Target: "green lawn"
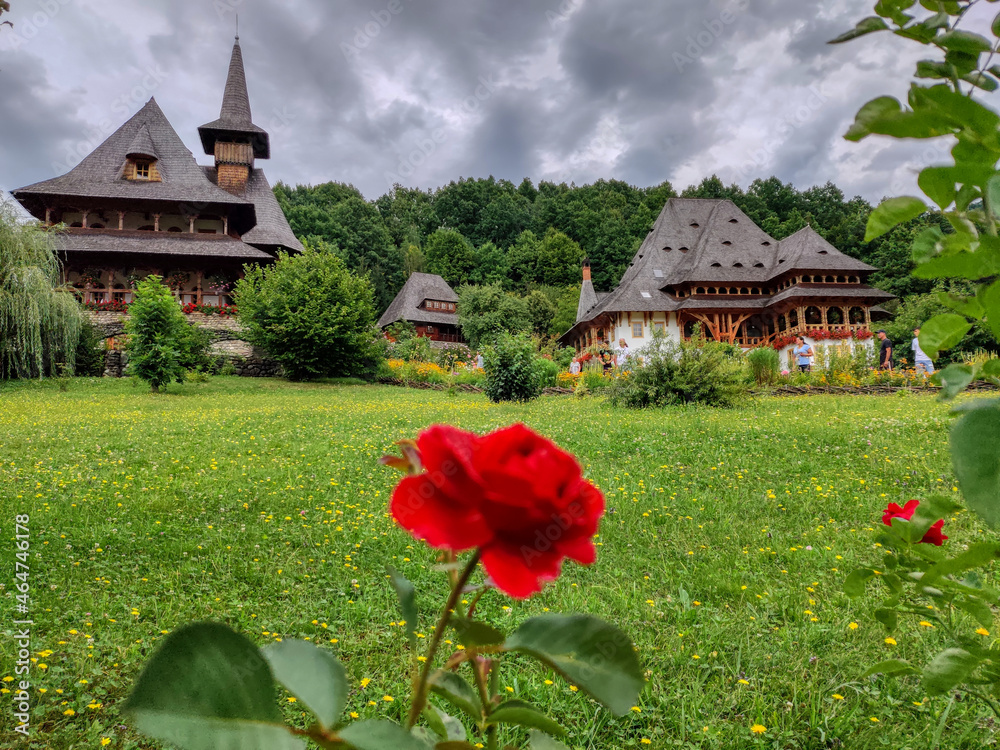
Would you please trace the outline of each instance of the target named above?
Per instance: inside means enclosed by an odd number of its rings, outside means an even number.
[[[922,659],[932,652],[934,636],[907,622],[891,648],[868,615],[868,602],[849,602],[840,590],[846,570],[874,560],[873,533],[886,503],[954,489],[947,453],[947,408],[928,396],[770,398],[734,412],[695,408],[638,413],[613,410],[598,399],[544,398],[528,406],[491,406],[483,397],[377,387],[346,387],[218,378],[155,397],[125,381],[75,380],[64,393],[54,383],[0,386],[0,516],[5,539],[12,540],[15,514],[31,515],[35,682],[32,748],[116,748],[156,747],[124,727],[118,711],[137,672],[167,632],[190,620],[224,620],[262,645],[278,638],[308,638],[323,643],[345,662],[354,688],[348,708],[362,716],[402,717],[407,695],[405,639],[383,565],[390,562],[415,581],[425,606],[441,606],[444,589],[431,552],[395,527],[385,508],[397,475],[377,463],[393,443],[439,421],[483,432],[521,419],[580,457],[588,477],[606,493],[609,512],[601,528],[598,563],[587,569],[569,563],[560,581],[524,604],[491,594],[482,612],[503,629],[543,610],[589,611],[619,624],[637,641],[650,682],[633,713],[619,720],[528,662],[509,664],[503,676],[512,692],[565,718],[573,748],[930,748],[941,724],[941,748],[979,748],[996,744],[984,710],[964,702],[948,706],[948,699],[925,700],[916,682],[858,678],[868,664],[890,657]],[[9,541],[3,554],[4,633],[12,629],[14,552]],[[961,545],[984,533],[965,513],[946,524],[945,532]],[[12,639],[3,636],[0,676],[13,676]],[[0,746],[10,747],[11,711],[5,694]],[[303,721],[301,712],[282,697],[290,720]],[[750,735],[753,723],[768,727],[764,735]]]

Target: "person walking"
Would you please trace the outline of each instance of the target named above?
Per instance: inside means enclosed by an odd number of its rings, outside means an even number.
[[[935,370],[934,365],[930,357],[924,353],[919,344],[919,336],[920,328],[918,327],[913,330],[914,337],[911,343],[911,348],[913,351],[915,366],[918,372],[922,371],[926,376],[933,375]]]
[[[807,372],[811,370],[811,359],[814,355],[812,347],[807,344],[804,336],[797,336],[797,344],[792,353],[797,357],[797,363],[801,372]]]
[[[884,330],[878,330],[877,335],[881,343],[879,353],[879,369],[891,371],[893,369],[892,360],[893,345],[891,341]]]

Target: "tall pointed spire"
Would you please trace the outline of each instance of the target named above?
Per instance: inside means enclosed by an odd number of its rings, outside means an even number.
[[[253,123],[241,46],[237,35],[233,49],[219,119],[200,127],[199,131],[206,154],[215,155],[215,142],[252,143],[255,158],[267,159],[270,155],[268,133]]]

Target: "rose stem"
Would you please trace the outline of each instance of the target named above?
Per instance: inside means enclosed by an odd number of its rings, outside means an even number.
[[[407,722],[407,728],[412,728],[423,710],[427,695],[427,685],[433,665],[433,661],[451,617],[452,612],[459,602],[463,589],[468,582],[479,563],[481,551],[477,549],[454,586],[433,635],[414,696]]]

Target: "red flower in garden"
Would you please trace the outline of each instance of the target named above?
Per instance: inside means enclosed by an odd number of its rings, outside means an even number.
[[[911,519],[920,503],[918,499],[910,499],[903,508],[895,503],[890,503],[883,515],[883,523],[886,525],[891,525],[892,519],[897,517],[909,520]],[[944,519],[940,519],[931,526],[920,541],[920,543],[925,543],[941,546],[948,537],[942,533]]]
[[[394,490],[390,512],[403,528],[434,547],[458,551],[480,548],[483,565],[497,587],[516,598],[525,598],[541,590],[543,583],[558,578],[564,557],[586,565],[593,563],[597,554],[592,540],[604,510],[604,498],[596,488],[582,477],[580,465],[571,454],[519,423],[482,437],[445,425],[435,425],[420,434],[415,445],[425,472],[404,478]]]

